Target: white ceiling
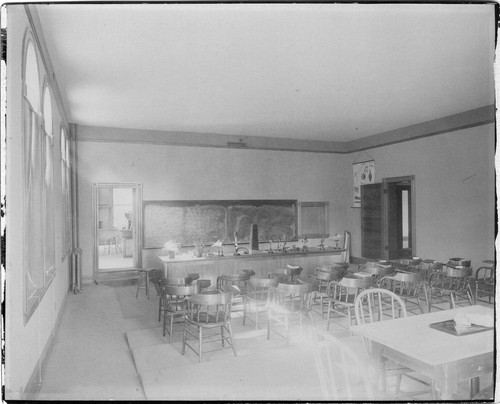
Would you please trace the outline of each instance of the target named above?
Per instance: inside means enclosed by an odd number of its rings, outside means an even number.
[[[380,133],[493,104],[494,98],[493,68],[495,27],[493,5],[379,4],[59,4],[36,5],[60,91],[71,122],[84,125],[175,131],[342,141]]]

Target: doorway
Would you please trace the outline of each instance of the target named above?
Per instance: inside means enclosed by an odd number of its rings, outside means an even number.
[[[138,268],[141,261],[141,237],[142,188],[140,184],[134,183],[95,183],[93,189],[94,242],[94,282],[98,280],[99,276],[108,273],[127,271],[134,271]]]
[[[385,224],[386,228],[385,235],[385,248],[386,254],[385,259],[395,259],[410,258],[416,254],[415,238],[414,197],[414,176],[402,177],[388,178],[383,180],[384,187],[386,196],[385,209],[387,219]]]
[[[362,185],[361,201],[361,249],[362,257],[372,259],[397,259],[413,257],[416,253],[415,180],[414,176],[384,178],[382,183]]]

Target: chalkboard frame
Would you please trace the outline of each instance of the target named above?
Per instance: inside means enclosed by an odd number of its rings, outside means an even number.
[[[260,199],[256,200],[248,199],[244,200],[155,200],[143,201],[143,236],[144,244],[143,248],[148,249],[156,249],[162,247],[158,245],[148,245],[147,228],[146,212],[149,206],[154,205],[159,205],[169,207],[178,207],[182,208],[199,205],[206,206],[214,205],[224,208],[226,212],[225,221],[225,234],[223,240],[223,244],[229,245],[234,243],[234,234],[228,234],[232,231],[228,228],[228,211],[230,207],[246,206],[255,207],[270,206],[274,206],[293,209],[293,230],[294,236],[289,241],[298,241],[298,201],[290,199],[272,199],[266,200]],[[191,247],[195,244],[190,243],[184,244],[183,242],[182,247]],[[245,244],[249,241],[240,239],[240,243]],[[269,240],[259,239],[260,242],[265,242]]]

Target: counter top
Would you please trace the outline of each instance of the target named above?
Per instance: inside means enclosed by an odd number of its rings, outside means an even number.
[[[163,262],[173,263],[178,262],[207,261],[215,261],[235,259],[257,259],[292,256],[300,256],[323,255],[339,254],[346,251],[346,249],[330,247],[326,247],[324,251],[317,248],[310,248],[307,252],[303,251],[285,252],[287,253],[277,252],[270,253],[263,251],[255,252],[251,254],[246,254],[236,255],[230,254],[222,256],[195,257],[190,254],[184,254],[178,255],[174,258],[170,258],[167,256],[159,256],[158,258]]]

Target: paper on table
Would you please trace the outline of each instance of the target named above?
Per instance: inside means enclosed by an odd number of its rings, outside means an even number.
[[[493,315],[483,314],[476,314],[458,313],[454,318],[455,323],[457,327],[469,327],[473,324],[482,326],[487,327],[494,327],[494,319]]]

